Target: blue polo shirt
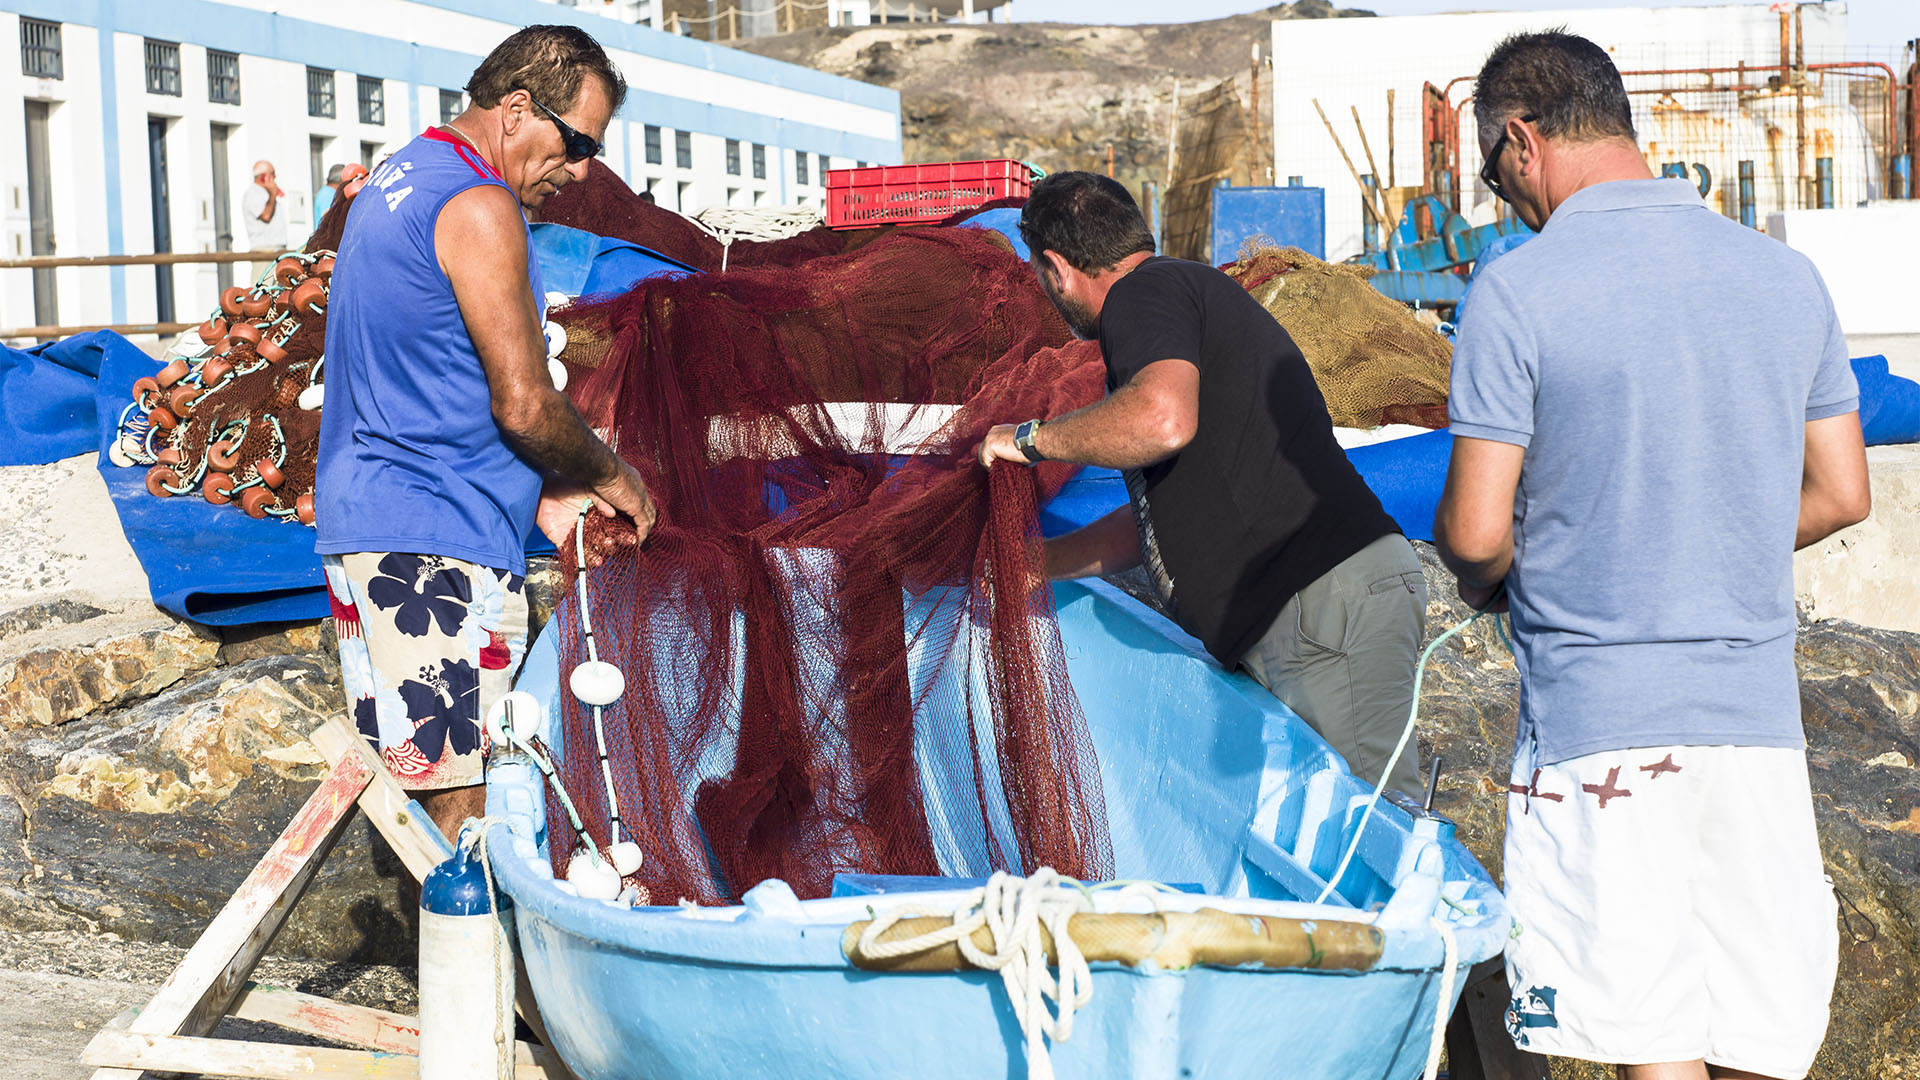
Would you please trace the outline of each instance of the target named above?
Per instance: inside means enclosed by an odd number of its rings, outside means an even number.
[[[1711,210],[1684,179],[1602,183],[1579,191],[1558,207],[1538,237],[1486,268],[1456,342],[1449,405],[1453,434],[1526,447],[1514,511],[1515,561],[1507,580],[1521,686],[1520,739],[1535,738],[1541,764],[1601,751],[1674,744],[1803,747],[1794,653],[1795,614],[1792,573],[1806,422],[1857,410],[1857,389],[1833,306],[1815,269],[1804,256]]]
[[[541,476],[506,444],[493,417],[487,377],[436,253],[434,231],[440,211],[453,196],[479,185],[507,186],[477,153],[453,137],[431,130],[399,150],[375,170],[350,209],[330,291],[315,501],[318,553],[394,552],[445,555],[516,574],[525,573],[524,543],[533,528]],[[530,254],[528,287],[537,301],[543,295],[537,264]]]

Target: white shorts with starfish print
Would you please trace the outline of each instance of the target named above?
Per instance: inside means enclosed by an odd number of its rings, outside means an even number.
[[[322,556],[337,637],[349,714],[404,789],[435,790],[481,784],[487,743],[482,720],[493,703],[508,692],[524,656],[529,622],[522,577],[445,556],[396,553],[361,553]]]
[[[1508,801],[1505,853],[1506,895],[1519,930],[1505,952],[1512,995],[1507,1026],[1517,1045],[1534,1052],[1622,1065],[1694,1060],[1791,1080],[1806,1075],[1824,1038],[1837,961],[1836,901],[1818,844],[1803,750],[1734,746],[1667,746],[1596,753],[1536,768],[1530,739],[1517,752]]]

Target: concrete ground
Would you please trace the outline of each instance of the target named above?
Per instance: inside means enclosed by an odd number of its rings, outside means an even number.
[[[8,1003],[8,1020],[0,1026],[0,1058],[6,1075],[47,1080],[86,1080],[94,1070],[79,1063],[79,1055],[93,1035],[123,1010],[146,1003],[185,953],[181,948],[121,941],[115,935],[0,931],[0,999]],[[413,973],[405,969],[312,961],[292,961],[269,957],[253,975],[255,981],[411,1015],[419,1009]],[[228,1019],[215,1030],[215,1037],[267,1042],[328,1045],[265,1025]]]

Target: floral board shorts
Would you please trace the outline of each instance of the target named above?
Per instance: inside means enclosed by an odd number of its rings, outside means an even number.
[[[354,722],[404,788],[427,791],[481,784],[487,744],[483,721],[489,707],[508,692],[525,654],[529,618],[522,577],[446,556],[397,553],[360,553],[322,556],[349,710]]]

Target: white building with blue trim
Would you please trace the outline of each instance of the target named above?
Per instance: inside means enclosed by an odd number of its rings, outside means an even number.
[[[275,163],[293,243],[303,240],[313,223],[313,198],[331,164],[375,161],[465,106],[461,89],[485,53],[519,27],[543,22],[577,24],[596,36],[630,82],[630,96],[608,132],[605,163],[663,206],[689,213],[708,206],[821,204],[825,169],[900,161],[901,145],[898,92],[622,21],[631,3],[569,5],[538,0],[329,0],[321,5],[269,0],[0,0],[0,38],[20,45],[0,52],[0,245],[4,258],[247,249],[241,204],[256,159]],[[212,306],[231,268],[201,265],[0,271],[0,328],[199,320]]]

